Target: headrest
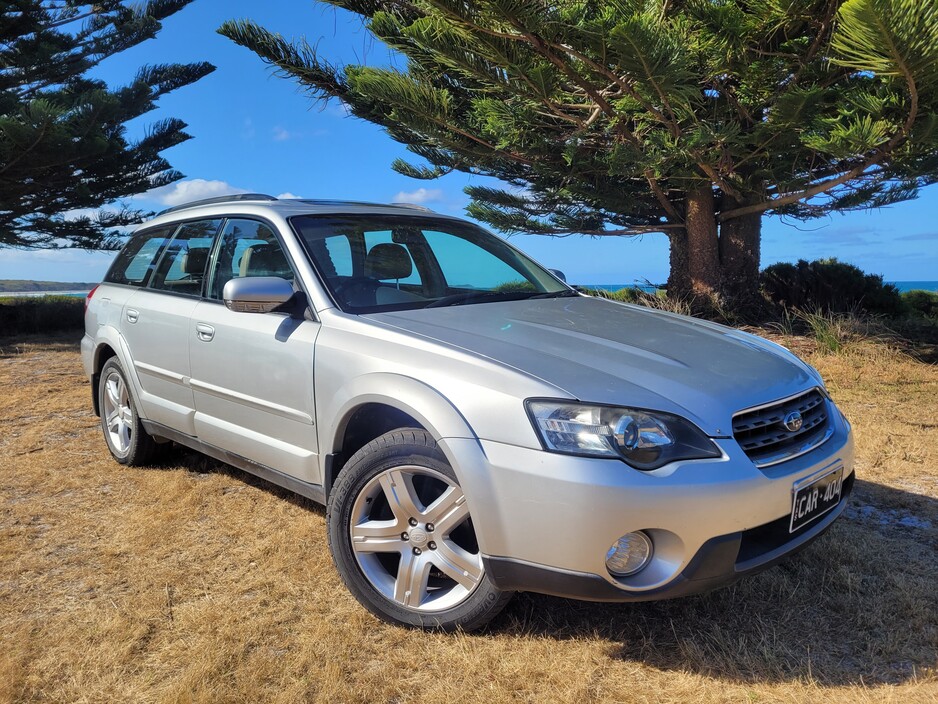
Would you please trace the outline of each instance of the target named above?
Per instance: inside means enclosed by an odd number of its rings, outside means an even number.
[[[202,275],[204,274],[210,250],[208,247],[190,247],[183,253],[181,261],[181,269],[184,274],[193,274]]]
[[[274,276],[292,280],[293,275],[283,253],[278,247],[268,244],[257,244],[244,251],[240,263],[240,276],[247,277]]]
[[[378,280],[397,279],[406,279],[412,274],[412,264],[410,256],[406,248],[400,244],[392,243],[382,243],[374,245],[367,255],[364,268],[365,276]]]

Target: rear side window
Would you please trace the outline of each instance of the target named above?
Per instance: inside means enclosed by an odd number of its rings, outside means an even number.
[[[147,285],[158,260],[173,231],[173,226],[165,226],[134,234],[117,256],[105,277],[104,282],[142,287]]]
[[[149,284],[150,288],[199,297],[202,291],[202,284],[215,235],[221,223],[220,219],[189,222],[180,226],[172,240],[165,248]]]

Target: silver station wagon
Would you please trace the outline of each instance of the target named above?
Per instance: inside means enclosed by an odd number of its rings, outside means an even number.
[[[105,279],[88,297],[82,356],[108,448],[118,463],[144,466],[174,441],[326,505],[329,543],[338,572],[355,597],[382,620],[426,628],[477,629],[496,615],[515,591],[532,591],[586,600],[620,602],[669,598],[710,590],[774,563],[816,539],[842,513],[854,480],[852,431],[815,370],[775,343],[709,322],[583,295],[508,243],[468,222],[412,206],[300,200],[243,195],[175,207],[139,228],[116,258]]]

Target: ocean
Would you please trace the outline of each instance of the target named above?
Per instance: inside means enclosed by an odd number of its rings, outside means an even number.
[[[50,296],[79,297],[83,297],[87,296],[88,291],[76,291],[71,290],[67,291],[40,291],[18,292],[0,292],[0,298],[7,297],[28,298],[32,298]]]
[[[902,292],[913,290],[922,290],[938,292],[938,281],[901,281],[897,282],[887,282],[892,283]]]
[[[585,284],[577,282],[571,282],[583,288],[598,289],[613,292],[624,288],[633,287],[649,292],[655,291],[657,287],[639,283],[627,284],[614,284],[596,283]],[[922,290],[938,292],[938,281],[892,281],[885,283],[890,283],[896,286],[900,292],[904,292],[912,290]]]

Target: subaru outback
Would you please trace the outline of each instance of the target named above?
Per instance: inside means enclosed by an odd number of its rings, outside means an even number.
[[[462,220],[415,207],[242,195],[194,203],[162,213],[133,234],[100,284],[88,295],[82,356],[107,448],[121,465],[145,465],[172,442],[187,446],[325,505],[328,540],[336,568],[352,594],[375,615],[390,622],[443,630],[479,628],[494,617],[516,590],[611,603],[661,599],[707,591],[773,564],[816,539],[842,513],[854,480],[851,429],[816,371],[783,347],[744,332],[696,319],[584,295],[502,239]]]

